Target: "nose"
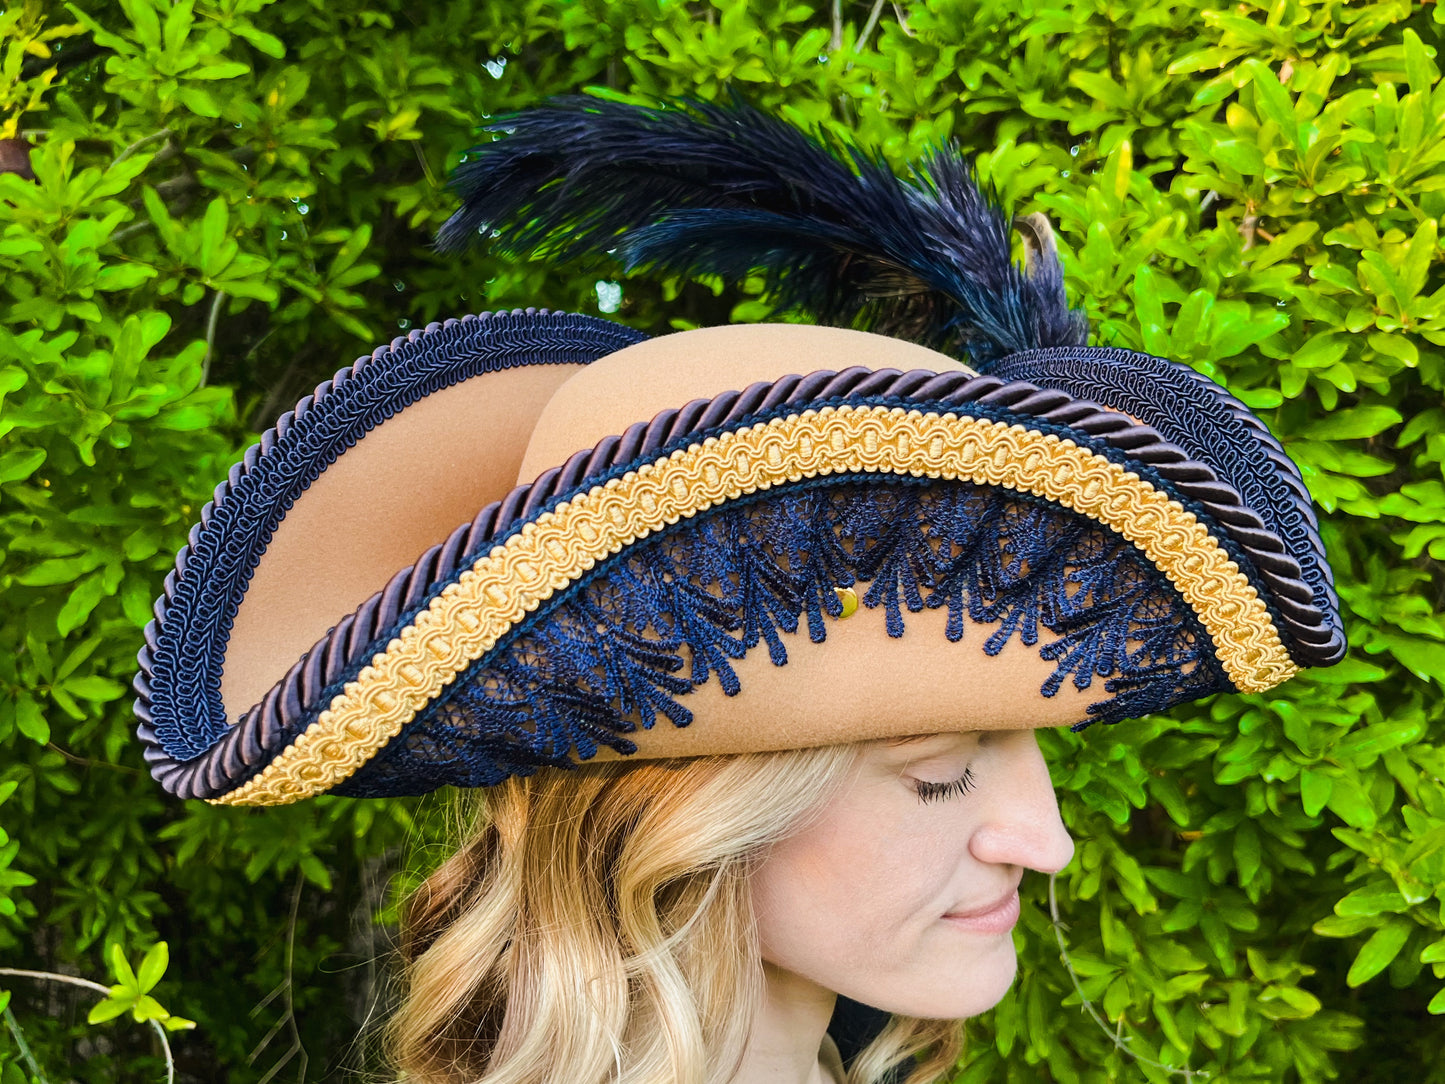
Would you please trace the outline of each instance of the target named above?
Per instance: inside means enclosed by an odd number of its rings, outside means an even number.
[[[1019,866],[1049,874],[1061,871],[1073,859],[1074,843],[1062,821],[1054,790],[1034,730],[999,732],[992,744],[998,761],[988,767],[988,784],[977,797],[987,797],[990,806],[970,838],[970,853],[981,862]]]

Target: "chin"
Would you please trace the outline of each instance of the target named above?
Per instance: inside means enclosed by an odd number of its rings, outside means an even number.
[[[1004,998],[1011,987],[1017,974],[1017,955],[1011,939],[1005,939],[1006,949],[1000,954],[1003,958],[996,962],[992,960],[980,967],[966,991],[961,991],[956,1006],[963,1011],[949,1013],[947,1017],[959,1019],[979,1015],[992,1009]]]
[[[959,1020],[979,1015],[995,1007],[1007,994],[1017,974],[1017,956],[1011,938],[1003,937],[996,951],[970,954],[969,958],[941,972],[936,964],[919,974],[916,981],[897,997],[885,998],[847,995],[889,1013],[923,1019]]]

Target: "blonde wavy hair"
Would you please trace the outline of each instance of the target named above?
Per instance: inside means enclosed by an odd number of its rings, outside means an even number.
[[[405,909],[402,932],[404,998],[386,1033],[393,1062],[410,1084],[727,1084],[739,1066],[765,983],[748,879],[767,846],[798,830],[840,786],[855,763],[858,745],[806,750],[544,770],[485,791],[461,849],[416,890]],[[847,1084],[876,1084],[893,1065],[917,1058],[906,1084],[931,1084],[956,1064],[963,1042],[960,1022],[895,1017],[850,1066]]]

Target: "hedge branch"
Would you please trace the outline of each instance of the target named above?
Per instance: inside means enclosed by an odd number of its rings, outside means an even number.
[[[135,141],[122,150],[118,156],[112,161],[112,166],[123,161],[144,146],[157,140],[166,138],[173,134],[171,128],[164,128],[159,131],[150,134]]]
[[[1169,1066],[1138,1054],[1128,1046],[1129,1037],[1122,1035],[1122,1018],[1117,1032],[1111,1032],[1105,1020],[1085,994],[1068,952],[1063,933],[1065,927],[1059,912],[1056,894],[1057,873],[1049,875],[1049,901],[1051,922],[1058,944],[1061,958],[1084,1009],[1102,1032],[1116,1048],[1140,1064],[1159,1069],[1169,1075],[1181,1075],[1188,1081],[1208,1078],[1208,1072],[1185,1067],[1181,1068]]]
[[[28,1066],[31,1073],[41,1084],[49,1084],[48,1080],[29,1047],[20,1026],[8,1004],[6,1004],[3,1011],[6,1024],[17,1046],[22,1058]]]
[[[257,1084],[267,1084],[296,1056],[300,1059],[298,1080],[304,1084],[309,1058],[301,1039],[294,1012],[293,983],[295,936],[299,912],[299,904],[304,883],[304,876],[298,871],[293,892],[287,931],[285,974],[281,984],[252,1012],[252,1017],[274,998],[279,991],[283,996],[284,1010],[282,1016],[252,1052],[247,1065],[253,1064],[256,1058],[283,1026],[288,1027],[292,1040],[291,1045],[261,1078]]]
[[[8,976],[63,983],[100,993],[104,997],[109,997],[111,993],[110,988],[87,979],[52,972],[7,968],[0,968],[0,976]],[[147,1022],[152,1026],[160,1040],[165,1057],[167,1073],[167,1084],[174,1084],[175,1074],[174,1059],[165,1029],[159,1020],[152,1019]]]
[[[869,38],[876,27],[880,17],[884,0],[876,0],[857,43],[855,52],[861,53],[865,47]]]
[[[897,0],[893,0],[892,4],[898,24],[905,35],[911,38],[915,36],[914,32],[910,28],[903,10]]]
[[[208,386],[214,349],[214,342],[221,308],[228,295],[224,290],[217,290],[210,311],[207,323],[205,341],[205,352],[202,364],[202,370],[199,387]]]

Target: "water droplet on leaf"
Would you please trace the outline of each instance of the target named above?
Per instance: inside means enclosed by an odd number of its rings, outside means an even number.
[[[595,285],[600,312],[611,313],[618,311],[622,301],[623,291],[620,283],[599,280]]]

